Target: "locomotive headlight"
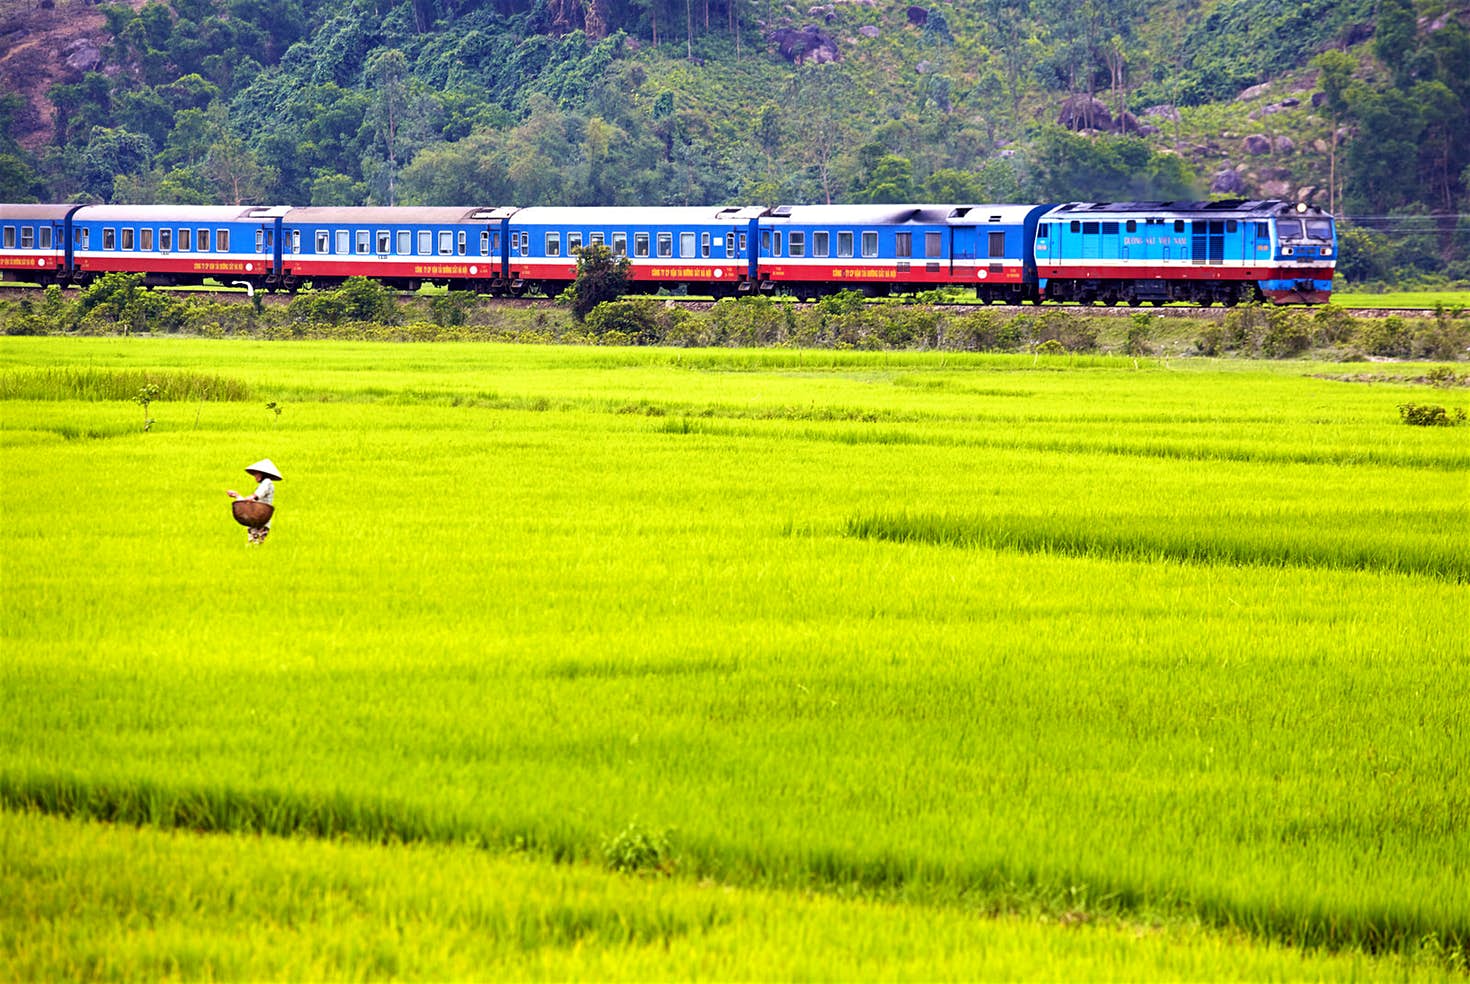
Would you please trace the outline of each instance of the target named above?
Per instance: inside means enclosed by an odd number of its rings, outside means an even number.
[[[1321,256],[1328,256],[1332,255],[1332,249],[1329,247],[1323,247],[1321,250]]]
[[[1290,256],[1294,254],[1294,249],[1291,247],[1283,247],[1283,255]]]
[[[1304,202],[1298,202],[1296,205],[1296,211],[1299,213],[1304,213],[1308,210],[1308,205]]]

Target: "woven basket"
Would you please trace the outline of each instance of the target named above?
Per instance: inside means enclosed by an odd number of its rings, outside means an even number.
[[[274,510],[273,505],[254,500],[240,499],[232,502],[232,512],[234,520],[241,525],[252,528],[264,527],[270,520]]]

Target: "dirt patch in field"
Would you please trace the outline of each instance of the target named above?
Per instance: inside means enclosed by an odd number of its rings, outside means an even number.
[[[1407,384],[1435,386],[1439,388],[1470,387],[1470,373],[1458,374],[1452,370],[1412,376],[1406,376],[1376,373],[1338,374],[1314,373],[1310,377],[1334,381],[1371,384],[1377,383],[1402,385]]]

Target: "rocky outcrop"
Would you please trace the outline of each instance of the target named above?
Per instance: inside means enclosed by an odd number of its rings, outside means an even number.
[[[770,32],[767,38],[776,46],[783,58],[799,66],[809,61],[819,64],[839,61],[841,57],[837,41],[815,24],[809,24],[801,28],[780,27]]]
[[[1115,127],[1112,115],[1101,101],[1085,94],[1078,94],[1070,97],[1062,104],[1057,121],[1059,125],[1074,131],[1089,130],[1110,131]]]
[[[1215,173],[1210,186],[1210,193],[1236,196],[1246,194],[1246,185],[1240,173],[1232,168],[1227,168]]]
[[[1272,143],[1269,137],[1262,134],[1252,134],[1243,139],[1242,144],[1245,152],[1253,156],[1262,156],[1270,153],[1272,149]]]

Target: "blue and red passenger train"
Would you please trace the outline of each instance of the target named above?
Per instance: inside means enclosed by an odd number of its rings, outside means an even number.
[[[1069,203],[1057,205],[841,205],[686,207],[320,207],[68,205],[0,205],[0,270],[6,280],[81,286],[109,271],[136,272],[154,286],[243,282],[267,291],[336,286],[349,277],[368,277],[408,291],[429,283],[494,295],[556,294],[575,278],[578,252],[598,243],[629,260],[630,288],[637,293],[683,287],[690,294],[724,296],[777,291],[808,299],[850,288],[874,296],[951,287],[965,287],[987,302],[1165,303],[1325,303],[1330,295],[1337,252],[1334,219],[1318,207],[1274,201],[1206,202]]]

